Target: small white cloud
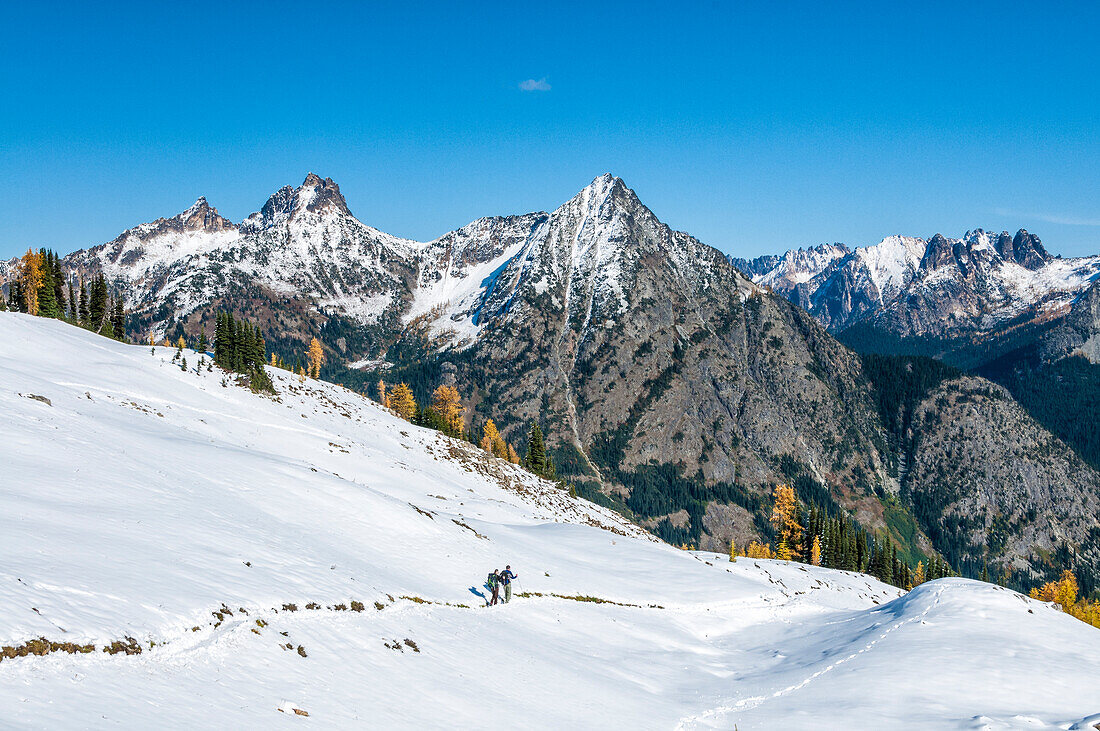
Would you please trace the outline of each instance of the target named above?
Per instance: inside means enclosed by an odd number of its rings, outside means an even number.
[[[1100,219],[1087,218],[1081,217],[1045,214],[1032,212],[1025,212],[1002,208],[996,209],[997,215],[1018,218],[1030,218],[1049,223],[1073,226],[1100,227]]]
[[[547,81],[545,77],[541,79],[528,79],[521,82],[518,84],[520,90],[529,92],[534,91],[547,91],[551,90],[551,86]]]

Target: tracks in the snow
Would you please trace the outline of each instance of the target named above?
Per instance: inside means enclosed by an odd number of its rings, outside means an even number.
[[[700,713],[682,718],[676,726],[678,731],[714,724],[723,716],[750,710],[800,690],[824,675],[870,651],[880,642],[905,625],[921,621],[939,602],[944,588],[939,588],[936,592],[928,606],[917,614],[897,621],[868,642],[863,647],[793,683],[769,693],[745,697]]]

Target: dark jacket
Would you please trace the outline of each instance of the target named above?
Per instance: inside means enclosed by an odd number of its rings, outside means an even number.
[[[514,573],[509,570],[504,570],[506,571],[500,573],[500,579],[502,584],[506,585],[510,584],[512,579],[519,578]]]

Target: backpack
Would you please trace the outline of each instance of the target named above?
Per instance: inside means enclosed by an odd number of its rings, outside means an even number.
[[[496,586],[498,575],[494,573],[490,573],[487,579],[487,583],[490,589],[492,589]]]

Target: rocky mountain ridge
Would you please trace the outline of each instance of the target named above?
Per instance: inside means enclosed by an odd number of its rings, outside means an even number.
[[[781,256],[766,256],[751,260],[732,260],[758,283],[772,288],[808,310],[834,334],[859,326],[903,338],[969,338],[1059,319],[1100,279],[1100,256],[1060,259],[1049,254],[1038,237],[1024,230],[994,234],[976,228],[957,240],[937,234],[928,239],[892,236],[875,245],[849,250],[842,245],[793,250]]]
[[[816,503],[873,531],[888,532],[914,556],[939,551],[973,567],[979,559],[1025,580],[1056,568],[1045,558],[1069,541],[1086,560],[1100,565],[1100,537],[1094,513],[1061,528],[1015,525],[993,551],[971,539],[993,528],[1001,512],[997,482],[987,463],[963,464],[947,478],[951,498],[919,497],[939,489],[939,476],[912,466],[957,438],[950,422],[910,418],[917,435],[899,434],[878,401],[893,384],[873,382],[862,359],[836,341],[806,310],[778,294],[788,284],[811,304],[823,289],[811,287],[827,273],[848,298],[835,316],[848,317],[866,300],[893,301],[926,271],[969,283],[995,259],[1027,272],[1045,272],[1053,263],[1031,239],[992,239],[980,232],[964,242],[896,238],[873,252],[833,246],[781,261],[799,266],[760,284],[743,275],[722,253],[662,223],[619,178],[604,174],[552,212],[479,219],[432,242],[420,243],[388,235],[355,219],[334,182],[312,174],[297,188],[284,187],[239,225],[226,220],[202,198],[181,215],[132,228],[111,242],[66,256],[63,264],[76,274],[100,271],[127,296],[135,335],[211,332],[214,309],[227,307],[261,325],[272,348],[292,361],[310,335],[318,335],[330,350],[330,377],[361,384],[404,379],[429,390],[446,374],[468,398],[472,427],[492,417],[511,441],[521,440],[532,420],[543,424],[562,474],[584,494],[625,512],[671,541],[725,549],[730,541],[768,535],[767,505],[773,484],[792,481],[806,503]],[[1038,516],[1054,515],[1058,480],[1074,476],[1072,505],[1091,506],[1100,492],[1100,477],[1055,438],[1027,441],[988,424],[1029,423],[1009,398],[990,400],[982,459],[1034,477],[1023,505]],[[941,385],[947,404],[970,403],[957,394],[970,384]],[[955,502],[968,506],[968,534],[951,517]]]

